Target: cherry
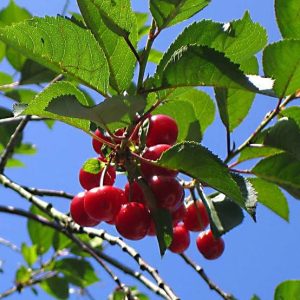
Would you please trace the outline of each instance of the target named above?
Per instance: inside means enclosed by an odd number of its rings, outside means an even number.
[[[129,182],[126,183],[125,188],[125,194],[128,200],[128,202],[139,202],[143,203],[144,201],[144,195],[142,190],[136,181],[133,181],[130,185]]]
[[[187,206],[185,215],[183,219],[186,228],[191,231],[201,231],[205,229],[208,226],[209,222],[209,217],[207,213],[206,209],[202,201],[198,200],[200,201],[196,201],[196,205],[194,201],[191,201]]]
[[[146,236],[150,226],[151,219],[150,214],[144,204],[136,202],[130,202],[123,205],[120,210],[116,217],[115,223],[117,231],[125,238],[133,240],[137,240],[141,239]]]
[[[95,173],[90,173],[81,168],[79,174],[79,180],[82,187],[87,190],[97,187],[100,185],[101,175],[105,168],[103,167],[100,171],[99,173],[93,174]],[[114,167],[112,166],[108,166],[108,167],[105,174],[103,184],[106,185],[113,185],[115,181],[116,176],[116,172]],[[98,160],[104,163],[105,159],[99,157]]]
[[[178,134],[178,128],[175,120],[172,118],[166,115],[160,114],[152,116],[149,119],[149,128],[146,140],[146,145],[149,147],[159,144],[165,144],[172,145],[176,142]]]
[[[179,224],[174,227],[173,228],[173,239],[171,245],[169,246],[169,250],[175,253],[182,253],[189,247],[190,241],[190,237],[189,232],[185,227],[183,224]]]
[[[170,170],[165,168],[153,165],[152,164],[145,161],[141,161],[141,169],[142,173],[145,178],[148,178],[155,175],[160,176],[158,175],[176,177],[178,173],[178,172],[174,170]],[[160,158],[163,152],[164,152],[170,148],[170,145],[164,144],[158,144],[147,149],[142,156],[142,157],[147,159],[150,160],[155,161]]]
[[[151,221],[149,229],[147,233],[148,236],[154,236],[156,235],[156,231],[154,222],[151,218]]]
[[[115,217],[119,211],[121,207],[121,205],[127,203],[127,200],[125,196],[124,191],[118,188],[111,186],[103,186],[101,187],[97,187],[87,191],[86,196],[84,200],[84,207],[88,215],[92,218],[97,219],[103,221],[112,221]]]
[[[104,144],[100,141],[94,138],[92,140],[92,145],[95,152],[103,156],[101,149],[103,145]],[[97,136],[103,140],[110,142],[111,142],[111,139],[103,134],[99,129],[95,129],[97,130],[93,133]]]
[[[84,199],[86,195],[86,192],[79,192],[72,200],[70,206],[70,211],[72,219],[79,225],[82,226],[95,226],[97,225],[101,222],[97,220],[90,217],[86,212],[84,208]]]
[[[171,212],[176,210],[181,204],[183,199],[184,191],[182,187],[178,181],[174,177],[158,176],[153,176],[148,183],[157,201],[157,205],[162,208],[168,209]]]
[[[224,250],[225,246],[224,242],[222,238],[215,238],[211,230],[207,230],[205,231],[200,233],[196,239],[197,248],[202,254],[205,258],[211,260],[216,259],[221,256]]]
[[[183,220],[184,217],[186,213],[186,208],[183,202],[173,213],[172,211],[172,221],[174,225],[178,225],[176,224]]]

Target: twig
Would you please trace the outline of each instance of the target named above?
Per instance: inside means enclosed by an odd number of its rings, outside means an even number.
[[[29,116],[26,116],[19,124],[16,128],[15,131],[12,135],[5,148],[0,158],[0,174],[2,174],[4,170],[6,164],[16,145],[18,141],[19,136],[22,132],[26,126],[30,118]]]
[[[72,194],[70,194],[64,191],[52,190],[44,189],[40,189],[24,186],[21,187],[26,190],[32,194],[34,195],[41,196],[61,197],[62,198],[73,199],[74,197],[74,195]]]
[[[195,270],[208,285],[211,290],[213,290],[219,294],[223,299],[228,300],[233,300],[234,298],[232,295],[225,292],[218,287],[207,275],[202,267],[198,265],[194,262],[187,256],[184,254],[180,254],[180,258],[181,256],[185,262]]]
[[[20,252],[20,250],[16,245],[9,241],[5,239],[0,237],[0,244],[1,244],[12,249],[13,251]]]
[[[13,88],[19,86],[20,82],[18,81],[11,83],[2,85],[0,86],[0,90],[3,90]]]
[[[4,125],[12,123],[17,123],[21,121],[27,117],[25,116],[19,116],[17,117],[12,117],[1,119],[0,120],[0,125]],[[37,121],[50,120],[47,118],[42,118],[35,116],[27,116],[30,121]]]
[[[66,0],[63,8],[62,11],[61,15],[63,16],[67,14],[66,13],[68,9],[69,3],[70,5],[70,0]]]

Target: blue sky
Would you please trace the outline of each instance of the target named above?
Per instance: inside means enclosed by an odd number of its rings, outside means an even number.
[[[300,244],[298,237],[300,226],[300,206],[296,200],[288,196],[290,208],[290,224],[284,221],[260,205],[257,212],[257,223],[254,223],[247,215],[243,224],[223,237],[226,245],[224,254],[220,259],[213,261],[205,261],[196,249],[195,242],[196,235],[191,235],[191,245],[187,252],[196,262],[203,266],[209,276],[224,290],[232,293],[239,299],[250,299],[254,293],[264,299],[272,299],[275,286],[286,279],[299,279],[300,262],[299,258]],[[49,130],[44,124],[31,123],[25,133],[25,141],[35,143],[38,149],[37,155],[23,159],[27,167],[20,169],[10,169],[6,174],[17,182],[30,186],[68,191],[75,194],[79,191],[78,172],[82,164],[86,159],[95,155],[92,149],[90,137],[64,124],[56,123],[53,130]],[[262,24],[267,30],[270,42],[281,39],[276,25],[273,1],[241,0],[215,0],[202,12],[189,21],[166,30],[157,40],[154,45],[157,49],[166,50],[169,44],[182,30],[187,23],[205,18],[225,22],[242,17],[248,9],[253,20]],[[136,248],[147,261],[158,268],[162,277],[169,283],[183,300],[204,299],[221,299],[215,292],[211,291],[198,275],[182,262],[181,258],[168,252],[163,259],[160,258],[155,238],[147,238],[141,241],[128,243]],[[275,104],[274,99],[258,96],[245,123],[236,130],[233,136],[237,143],[245,139],[255,128],[263,117]],[[10,240],[19,246],[22,241],[29,241],[26,231],[26,223],[24,219],[1,214],[0,225],[0,237]],[[0,245],[0,260],[4,260],[4,273],[0,275],[0,293],[12,285],[15,270],[22,261],[19,255]],[[214,124],[207,130],[203,143],[222,158],[225,153],[225,132],[217,116]],[[16,1],[18,5],[26,7],[36,16],[55,15],[61,13],[63,5],[61,0],[44,1],[32,0]],[[106,299],[114,284],[99,266],[95,266],[97,273],[102,280],[89,289],[97,299]],[[16,194],[1,187],[0,192],[1,204],[27,208],[28,205],[24,199],[20,199]],[[114,255],[137,269],[136,264],[116,247],[107,247],[107,253]],[[68,211],[68,200],[51,198],[52,204],[63,211]],[[148,2],[135,0],[132,5],[136,10],[143,11],[147,10]],[[34,299],[29,290],[19,295],[15,294],[10,299]],[[136,284],[131,279],[119,272],[123,281],[130,285]],[[11,72],[7,64],[1,63],[0,71]],[[1,97],[1,104],[11,108],[12,103]],[[140,286],[138,287],[153,299],[160,299]],[[69,11],[77,11],[75,1],[71,0]],[[104,226],[110,233],[117,234],[112,227]],[[1,0],[0,8],[9,2]],[[41,299],[50,299],[41,292]],[[120,186],[124,186],[124,180],[119,179]],[[77,299],[75,295],[72,299]]]

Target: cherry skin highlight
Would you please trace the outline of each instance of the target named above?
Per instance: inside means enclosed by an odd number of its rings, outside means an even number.
[[[189,247],[190,243],[190,237],[189,232],[185,227],[183,224],[179,224],[174,227],[173,228],[173,239],[171,245],[169,246],[169,250],[175,253],[182,253]]]
[[[92,227],[97,225],[101,222],[97,220],[90,217],[86,212],[84,208],[84,199],[86,195],[86,192],[79,192],[72,200],[70,206],[70,210],[71,216],[75,223],[76,223],[81,226],[82,226]]]
[[[200,233],[196,239],[196,244],[199,251],[206,259],[211,260],[219,258],[222,254],[224,250],[225,246],[224,242],[222,238],[215,238],[211,230],[207,230],[205,231]]]
[[[174,145],[177,139],[178,133],[178,127],[176,121],[172,118],[166,115],[160,114],[152,116],[149,119],[149,128],[146,140],[146,145],[149,147],[159,144],[163,144]]]
[[[119,233],[124,237],[131,240],[139,240],[146,236],[150,226],[151,219],[150,214],[146,207],[142,203],[134,202],[130,202],[123,205],[120,210],[116,217],[115,222],[116,228]]]

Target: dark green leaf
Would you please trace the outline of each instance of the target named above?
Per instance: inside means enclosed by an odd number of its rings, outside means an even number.
[[[61,17],[47,17],[45,18],[35,18],[12,26],[8,26],[0,29],[0,39],[8,45],[14,48],[27,57],[58,73],[66,74],[97,90],[101,93],[106,94],[109,76],[109,72],[107,62],[104,54],[98,43],[90,32],[76,25],[69,20]]]
[[[87,25],[90,29],[101,46],[107,59],[110,71],[110,85],[119,93],[127,89],[131,82],[133,75],[136,59],[132,51],[125,40],[130,41],[134,48],[136,47],[138,38],[137,33],[137,23],[135,14],[131,9],[130,0],[117,0],[113,1],[107,0],[76,0]]]
[[[276,184],[280,186],[290,193],[293,197],[300,199],[300,161],[296,159],[292,156],[286,153],[282,153],[264,159],[259,162],[252,170],[253,174],[263,179]]]
[[[26,57],[20,54],[20,52],[11,47],[7,47],[6,50],[6,57],[8,61],[15,70],[20,71],[21,71],[26,60]]]
[[[26,266],[22,266],[16,271],[15,280],[16,282],[20,284],[23,284],[29,281],[31,277],[32,273],[30,269],[25,267]]]
[[[149,300],[149,297],[139,291],[134,287],[129,287],[131,292],[131,295],[137,299],[138,300]],[[109,295],[108,300],[124,300],[126,297],[125,293],[121,290],[116,290],[111,294]]]
[[[97,174],[105,167],[105,163],[100,161],[98,158],[91,158],[87,160],[86,160],[83,165],[82,168],[84,171],[93,174]]]
[[[299,56],[300,48],[300,40],[285,40],[271,44],[266,47],[263,53],[263,64],[265,75],[274,79],[275,79],[274,90],[277,96],[281,98],[294,93],[299,90],[300,82],[300,60]]]
[[[47,111],[54,113],[58,115],[63,116],[84,119],[89,120],[96,123],[100,126],[104,128],[107,126],[112,130],[122,127],[130,125],[130,120],[134,120],[137,112],[143,111],[146,104],[145,99],[141,96],[115,96],[108,99],[95,106],[91,107],[87,107],[82,105],[73,97],[68,97],[62,101],[59,99],[52,101],[48,107],[47,106]]]
[[[57,105],[62,107],[63,111],[67,111],[72,108],[68,106],[70,97],[77,105],[87,105],[88,103],[83,93],[71,83],[66,81],[58,82],[51,85],[45,89],[40,93],[30,102],[28,106],[20,105],[16,105],[14,108],[15,114],[35,115],[48,118],[59,120],[66,123],[81,129],[87,132],[89,131],[90,123],[85,120],[76,119],[69,117],[65,117],[61,114],[55,114],[48,111],[48,107],[52,102],[56,101]]]
[[[281,33],[283,37],[283,38],[300,39],[300,21],[299,16],[300,6],[300,2],[297,0],[292,0],[288,1],[282,0],[276,0],[275,3],[275,9],[277,22]]]
[[[300,298],[300,280],[288,280],[279,284],[276,288],[274,296],[274,300],[299,300]]]
[[[300,107],[296,106],[292,106],[294,107],[289,107],[281,111],[280,115],[293,119],[297,124],[299,128],[300,126]]]
[[[238,186],[231,176],[225,164],[215,155],[206,148],[196,143],[190,142],[184,142],[171,147],[170,149],[163,153],[162,157],[157,161],[159,165],[172,169],[176,169],[190,176],[223,193],[230,198],[240,203],[244,201]]]
[[[74,284],[83,288],[88,286],[94,283],[99,281],[99,279],[96,275],[93,268],[90,263],[86,261],[81,259],[71,258],[66,258],[56,262],[55,265],[54,270],[63,273],[66,279],[73,284]]]
[[[209,4],[211,0],[198,0],[195,4],[195,1],[191,0],[150,0],[150,9],[153,16],[159,29],[162,29],[166,27],[171,26],[188,19],[199,12]]]
[[[29,219],[27,223],[27,227],[30,238],[32,242],[32,244],[37,246],[37,253],[39,254],[43,254],[47,252],[51,246],[54,232],[51,228],[45,226],[31,219]],[[32,206],[30,210],[33,213],[42,217],[47,218],[47,215],[34,206]]]
[[[32,101],[37,94],[35,91],[27,89],[15,89],[5,93],[5,96],[10,98],[18,102],[22,103],[27,104]]]
[[[256,296],[258,295],[253,295],[251,298],[251,300],[261,300],[260,297]]]
[[[31,266],[35,263],[38,257],[37,250],[37,245],[28,246],[24,243],[22,243],[21,250],[23,256],[28,265]]]
[[[55,276],[57,277],[52,277],[48,279],[43,281],[40,283],[40,287],[47,293],[57,299],[62,299],[60,300],[68,299],[69,295],[69,284],[67,279],[59,277]]]
[[[21,75],[20,84],[38,84],[46,82],[49,82],[54,79],[57,75],[57,73],[55,73],[49,69],[34,61],[30,59],[27,59],[24,64],[21,70]]]
[[[56,231],[54,232],[53,238],[52,245],[55,251],[56,251],[68,248],[70,247],[72,243],[68,237],[63,234]]]
[[[258,201],[267,207],[275,213],[284,219],[284,220],[289,221],[289,209],[287,201],[284,195],[277,185],[271,183],[266,181],[259,178],[249,178],[249,179],[251,183],[254,187],[257,193],[257,197]]]

